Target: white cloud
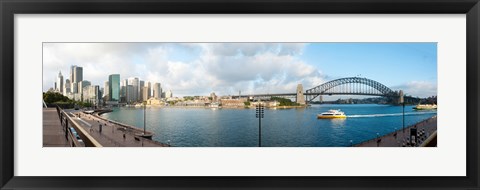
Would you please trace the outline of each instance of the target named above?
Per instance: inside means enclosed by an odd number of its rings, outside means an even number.
[[[298,83],[302,83],[305,89],[311,88],[324,82],[324,77],[318,69],[299,59],[298,56],[302,54],[306,44],[292,43],[197,43],[175,44],[145,43],[55,43],[44,45],[44,91],[52,86],[59,69],[63,72],[64,78],[68,78],[70,65],[78,65],[84,67],[84,79],[103,86],[103,82],[107,80],[109,74],[117,73],[121,75],[121,79],[134,76],[146,81],[160,82],[165,90],[171,90],[177,95],[206,95],[213,91],[220,95],[231,94],[237,94],[240,90],[242,94],[257,93],[294,92]],[[189,61],[178,61],[173,59],[174,53],[179,50],[192,53],[199,50],[199,54]]]
[[[403,90],[403,92],[407,95],[424,98],[425,97],[436,96],[437,94],[437,84],[435,83],[430,82],[426,81],[411,81],[407,83],[393,87],[392,88],[392,89],[399,90]]]

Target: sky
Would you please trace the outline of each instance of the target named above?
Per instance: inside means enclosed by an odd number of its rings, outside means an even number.
[[[302,84],[305,90],[335,79],[354,76],[365,77],[381,83],[394,90],[403,90],[407,95],[426,97],[437,94],[437,43],[432,43],[43,43],[43,91],[53,87],[57,76],[60,70],[65,80],[69,77],[70,73],[69,69],[71,65],[83,66],[83,79],[101,87],[111,74],[120,74],[121,80],[131,77],[137,77],[141,80],[161,83],[163,90],[171,90],[175,96],[209,95],[212,91],[219,95],[237,95],[241,90],[241,94],[266,93],[285,93],[294,92],[298,84]]]

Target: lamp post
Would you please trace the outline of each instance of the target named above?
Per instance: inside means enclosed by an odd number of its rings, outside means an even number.
[[[144,131],[143,135],[145,136],[146,132],[146,101],[143,102],[144,114]]]
[[[259,141],[258,146],[261,147],[261,120],[264,116],[264,105],[263,107],[262,103],[260,103],[256,105],[256,118],[260,119],[259,120]]]
[[[403,133],[405,133],[404,129],[405,131],[405,101],[403,101],[402,105],[403,103],[402,110],[402,127]]]

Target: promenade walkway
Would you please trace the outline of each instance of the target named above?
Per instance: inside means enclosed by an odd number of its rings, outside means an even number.
[[[83,113],[78,111],[76,112],[72,111],[73,115],[71,114],[77,122],[86,131],[104,147],[164,147],[170,145],[159,143],[159,142],[143,138],[136,137],[135,135],[139,131],[129,129],[119,125],[98,118],[92,115]],[[66,111],[68,113],[70,112]]]
[[[406,127],[404,131],[401,129],[383,136],[355,145],[355,147],[396,147],[409,146],[408,141],[409,141],[410,131],[411,128],[417,128],[417,133],[419,133],[419,144],[425,140],[437,130],[437,117],[436,116],[420,122],[412,126]]]
[[[65,136],[65,132],[62,127],[58,115],[56,108],[43,108],[43,147],[68,147],[70,146]]]

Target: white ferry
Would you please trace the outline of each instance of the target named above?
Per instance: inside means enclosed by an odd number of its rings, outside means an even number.
[[[413,109],[420,110],[426,110],[437,109],[437,105],[435,104],[418,104],[417,106],[413,107]]]
[[[343,111],[342,113],[340,110],[328,110],[327,112],[323,112],[323,113],[317,115],[317,118],[320,119],[329,119],[342,118],[346,118],[346,116]]]

